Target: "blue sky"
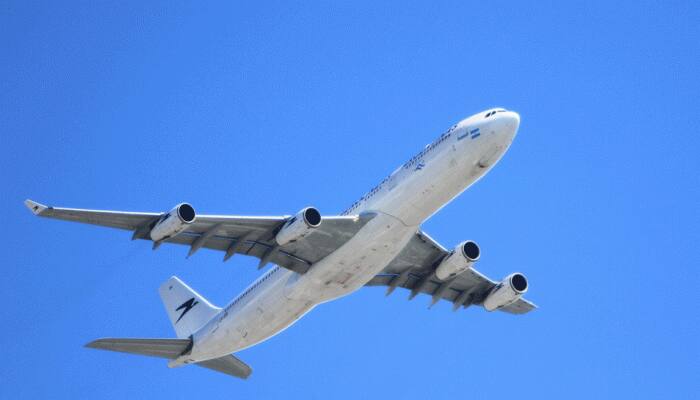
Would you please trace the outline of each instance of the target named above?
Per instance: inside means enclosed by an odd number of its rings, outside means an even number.
[[[698,305],[699,174],[698,147],[700,8],[696,2],[411,2],[303,2],[276,2],[252,6],[224,3],[164,2],[159,4],[37,3],[14,1],[0,6],[0,172],[4,217],[0,317],[4,359],[0,366],[0,398],[193,398],[356,398],[360,396],[415,398],[467,397],[568,398],[688,398],[697,394],[700,358]],[[510,151],[489,175],[425,224],[424,229],[447,247],[469,238],[479,241],[483,251],[478,268],[495,279],[520,270],[530,278],[530,297],[541,309],[522,317],[473,309],[453,313],[448,303],[429,309],[425,295],[408,302],[405,290],[385,299],[383,288],[368,288],[318,308],[282,334],[237,355],[255,369],[252,378],[245,382],[195,367],[169,370],[162,360],[88,350],[81,345],[102,336],[174,337],[156,290],[162,281],[176,274],[217,304],[225,304],[259,274],[254,259],[239,257],[223,265],[220,254],[204,250],[186,261],[187,248],[166,245],[153,253],[148,242],[130,242],[130,233],[34,218],[21,204],[28,197],[51,205],[139,211],[163,211],[184,200],[201,212],[251,215],[288,214],[313,204],[327,214],[338,213],[458,120],[495,105],[520,112],[521,129]]]

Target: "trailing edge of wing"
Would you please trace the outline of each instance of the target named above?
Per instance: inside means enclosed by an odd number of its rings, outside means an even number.
[[[396,287],[407,288],[410,292],[409,300],[420,294],[432,296],[431,306],[441,299],[452,303],[454,311],[461,307],[465,308],[471,305],[481,305],[488,294],[495,285],[493,281],[487,278],[474,269],[470,269],[451,281],[442,282],[435,278],[431,272],[424,273],[380,274],[374,277],[366,286],[388,286],[387,295],[393,292]],[[520,298],[512,304],[497,309],[511,314],[525,314],[537,308],[535,304],[524,298]]]
[[[512,314],[524,314],[538,308],[538,306],[525,298],[521,298],[513,303],[503,307],[498,310]]]

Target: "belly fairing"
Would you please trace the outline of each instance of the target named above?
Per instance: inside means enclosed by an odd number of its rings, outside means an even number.
[[[298,277],[291,295],[292,299],[306,300],[321,303],[349,294],[362,287],[378,273],[404,248],[406,244],[415,233],[417,228],[404,225],[402,221],[383,213],[378,213],[358,234],[329,256],[315,264],[307,273]]]

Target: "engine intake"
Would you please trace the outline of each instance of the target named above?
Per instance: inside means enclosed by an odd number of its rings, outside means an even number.
[[[473,241],[469,240],[461,243],[454,249],[452,253],[445,258],[436,269],[436,274],[437,278],[443,281],[450,279],[462,273],[472,266],[480,258],[480,247]]]
[[[308,235],[316,228],[320,226],[322,220],[320,212],[315,207],[307,207],[298,212],[295,216],[291,217],[284,225],[277,234],[275,239],[278,244],[282,246],[300,239]]]
[[[483,304],[484,308],[489,311],[493,311],[511,304],[519,299],[528,289],[528,282],[525,276],[520,273],[513,273],[505,278],[505,279],[494,287],[486,298]]]
[[[187,226],[195,221],[196,215],[194,208],[189,203],[181,203],[165,214],[158,220],[150,232],[150,236],[153,241],[159,242],[175,236],[185,230]]]

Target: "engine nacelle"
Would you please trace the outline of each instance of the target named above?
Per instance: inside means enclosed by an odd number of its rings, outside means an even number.
[[[278,244],[282,246],[300,239],[306,236],[321,224],[321,215],[318,210],[313,207],[307,207],[298,212],[296,215],[290,218],[276,235],[275,239]]]
[[[450,279],[462,273],[472,266],[480,257],[480,247],[474,242],[469,240],[459,244],[450,255],[449,255],[440,263],[435,272],[437,278],[443,281]]]
[[[150,237],[155,243],[175,236],[185,230],[190,223],[194,222],[196,215],[192,205],[185,203],[181,203],[160,218],[150,232]]]
[[[486,298],[483,303],[484,308],[489,311],[493,311],[511,304],[519,299],[528,289],[528,282],[524,275],[520,273],[513,273],[505,278],[505,279],[494,287]]]

